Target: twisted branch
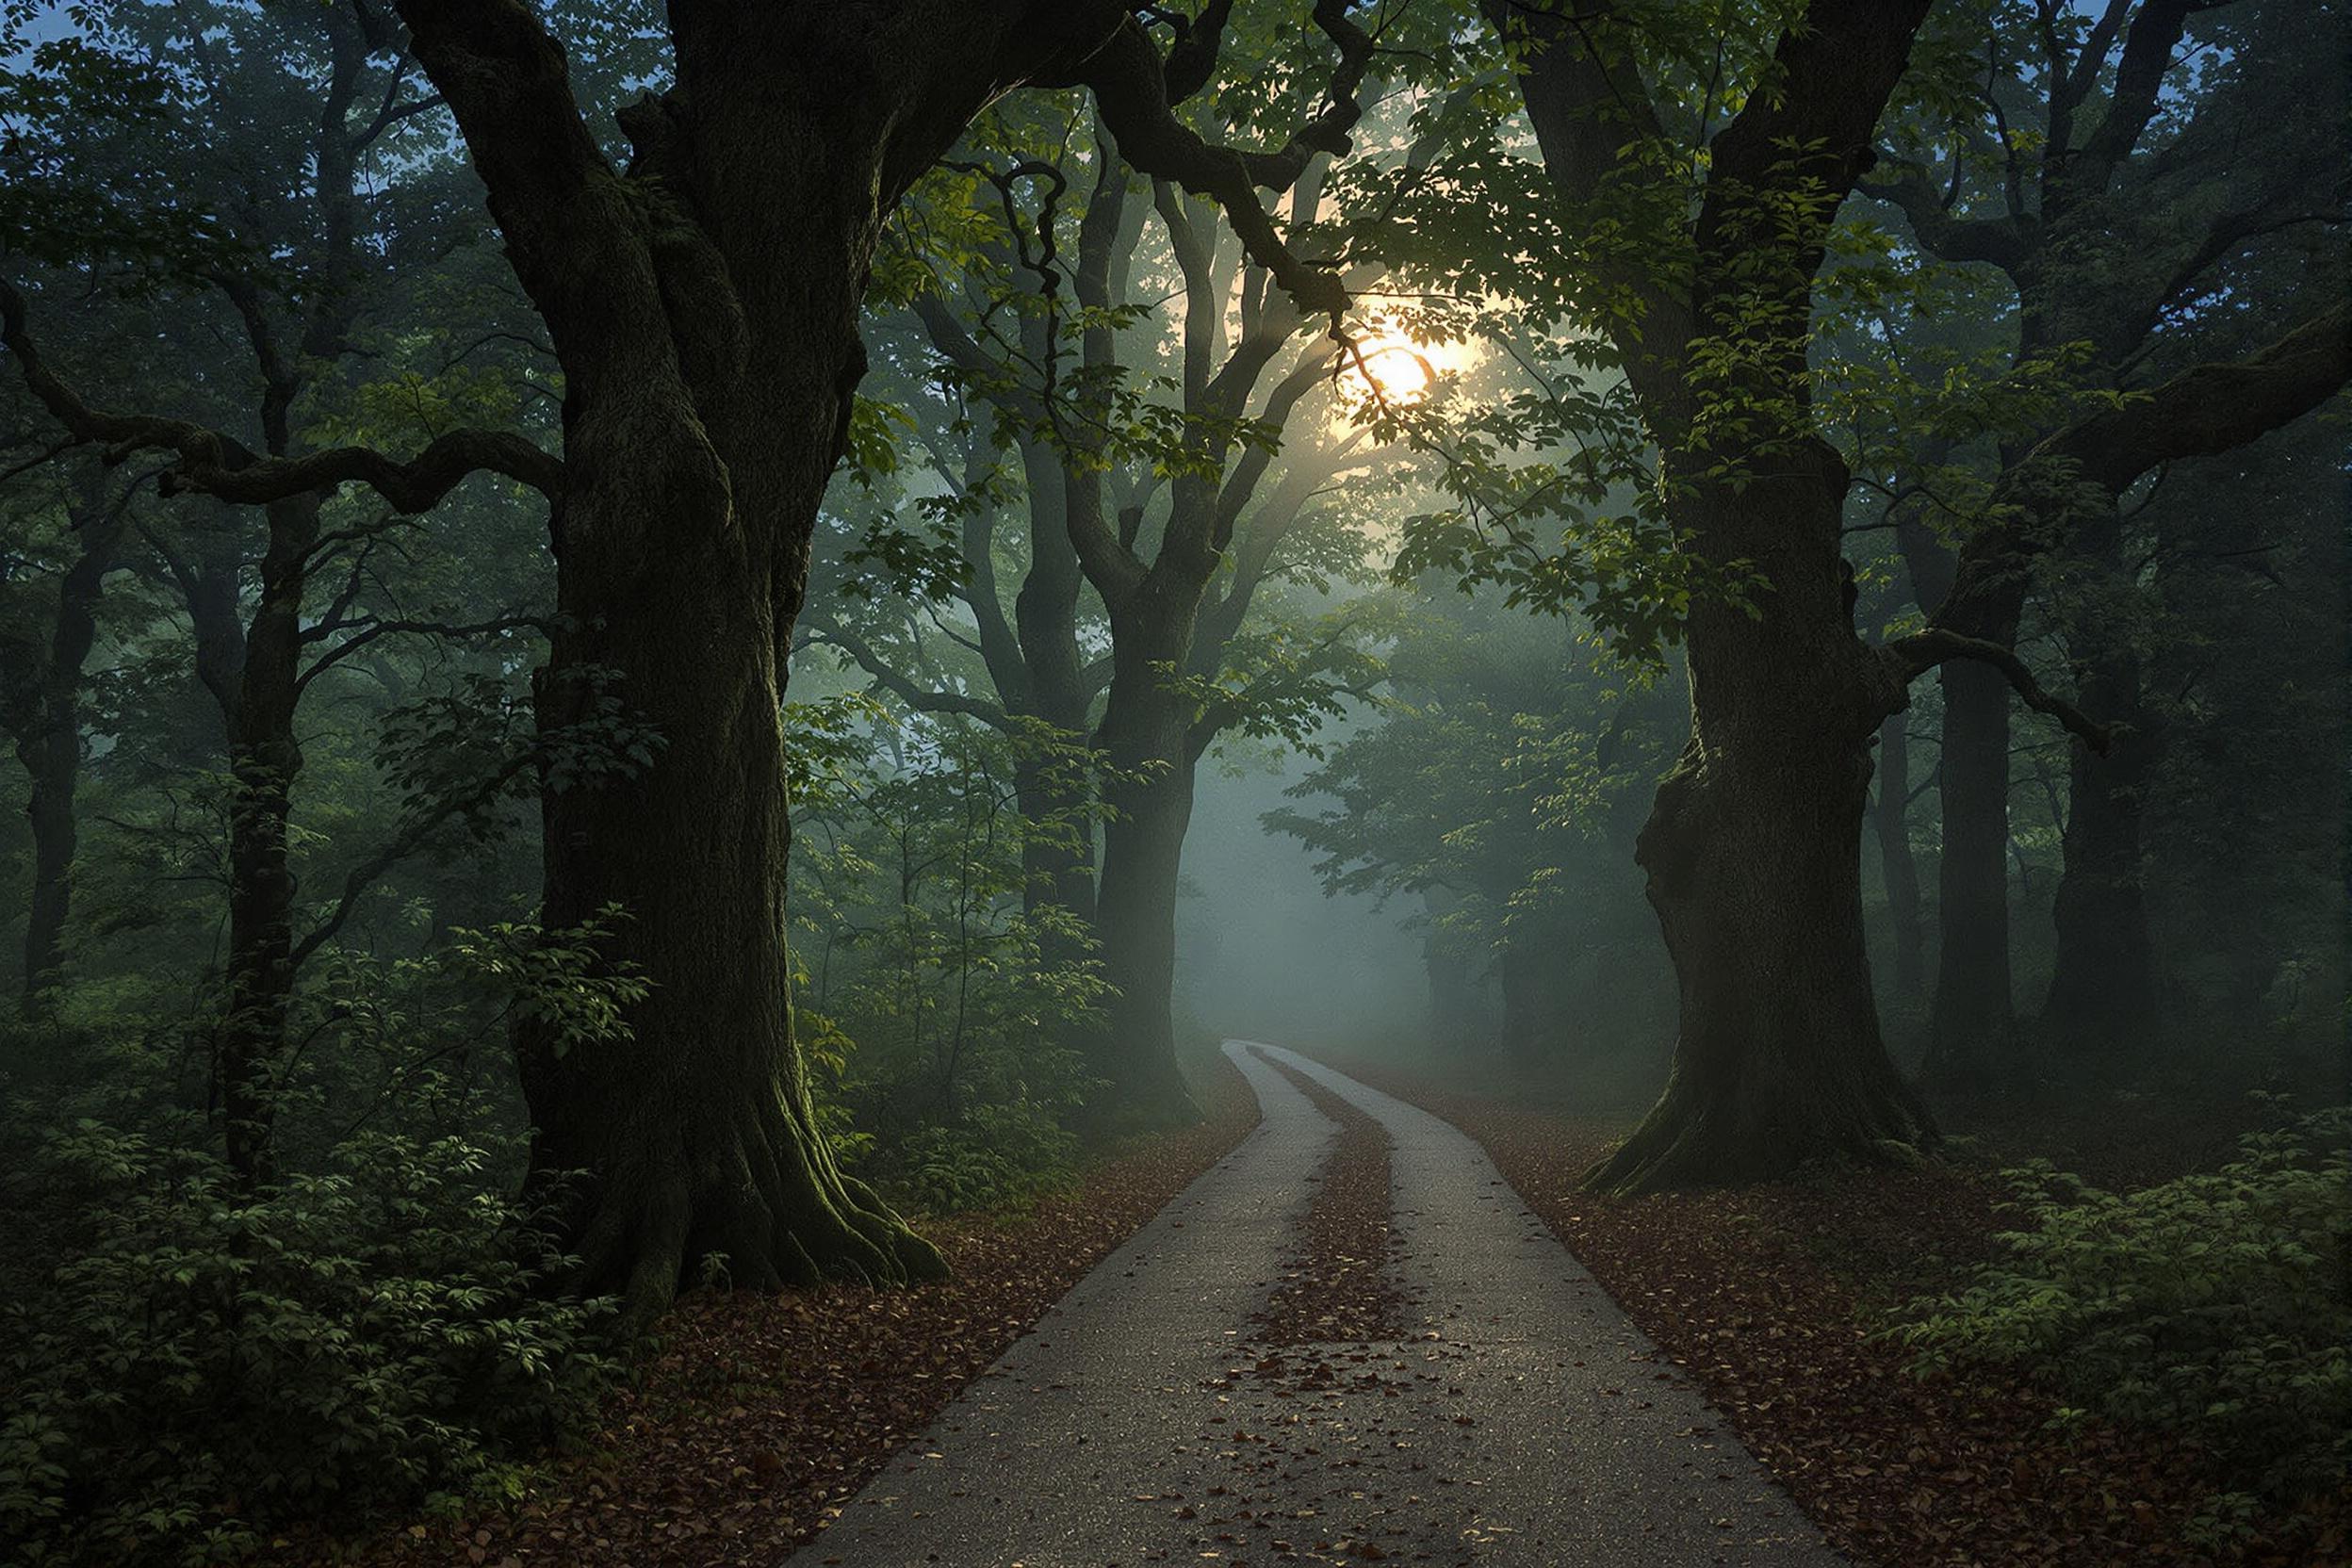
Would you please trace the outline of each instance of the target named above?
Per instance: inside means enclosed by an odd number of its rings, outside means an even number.
[[[262,458],[236,439],[211,427],[163,416],[122,414],[94,407],[50,369],[27,328],[24,298],[11,284],[0,280],[0,343],[17,359],[28,388],[78,445],[103,445],[109,465],[145,449],[172,451],[179,461],[159,479],[164,495],[199,491],[235,504],[255,505],[352,482],[367,483],[398,512],[412,514],[429,510],[463,480],[482,470],[501,474],[553,497],[563,485],[563,462],[516,433],[470,429],[445,433],[405,462],[364,447],[341,447],[284,458]]]

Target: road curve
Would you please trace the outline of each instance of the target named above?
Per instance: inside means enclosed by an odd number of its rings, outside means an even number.
[[[860,1568],[1127,1568],[1158,1561],[1245,1568],[1286,1562],[1526,1565],[1529,1568],[1831,1568],[1842,1562],[1682,1377],[1526,1208],[1474,1141],[1437,1118],[1287,1050],[1231,1039],[1224,1046],[1261,1101],[1263,1124],[1072,1290],[791,1561]],[[1393,1266],[1406,1297],[1406,1339],[1285,1348],[1278,1359],[1251,1347],[1251,1320],[1282,1276],[1337,1129],[1266,1057],[1306,1073],[1378,1119],[1391,1139]]]

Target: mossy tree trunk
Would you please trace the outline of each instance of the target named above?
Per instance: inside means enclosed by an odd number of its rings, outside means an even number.
[[[1761,577],[1754,612],[1710,594],[1694,604],[1686,629],[1693,733],[1658,793],[1637,850],[1679,984],[1680,1024],[1669,1086],[1642,1126],[1589,1180],[1616,1191],[1769,1176],[1819,1154],[1888,1160],[1933,1136],[1932,1124],[1886,1059],[1864,946],[1859,861],[1872,735],[1928,662],[1863,647],[1851,624],[1838,549],[1847,471],[1812,431],[1806,376],[1815,278],[1834,213],[1870,161],[1880,112],[1904,68],[1925,0],[1817,0],[1776,47],[1774,92],[1756,95],[1711,142],[1705,190],[1688,232],[1689,277],[1626,255],[1598,281],[1640,304],[1640,321],[1616,333],[1628,381],[1665,458],[1666,505],[1687,547],[1704,563]],[[1668,125],[1642,78],[1634,29],[1609,6],[1539,16],[1497,0],[1485,8],[1495,27],[1536,42],[1518,80],[1547,169],[1577,229],[1588,206],[1621,200]],[[1684,199],[1659,188],[1660,208]]]
[[[1772,1177],[1813,1157],[1843,1156],[1875,1163],[1905,1157],[1935,1135],[1931,1120],[1886,1057],[1872,996],[1860,899],[1861,829],[1871,769],[1870,740],[1892,696],[1877,662],[1854,636],[1843,605],[1838,547],[1844,468],[1825,447],[1808,443],[1803,455],[1752,478],[1741,497],[1713,496],[1691,520],[1704,538],[1740,541],[1771,582],[1760,616],[1718,602],[1695,609],[1688,629],[1694,733],[1658,792],[1637,850],[1677,978],[1681,1020],[1669,1085],[1646,1120],[1590,1179],[1620,1192]]]
[[[651,983],[626,1043],[565,1050],[540,1029],[517,1040],[536,1132],[534,1167],[584,1288],[620,1290],[638,1323],[716,1260],[737,1284],[845,1277],[894,1282],[938,1270],[939,1255],[836,1166],[814,1125],[788,1005],[782,900],[789,833],[782,782],[781,653],[805,596],[816,510],[847,438],[854,390],[865,368],[857,325],[874,241],[885,214],[989,100],[1027,81],[1088,85],[1122,139],[1172,177],[1259,214],[1241,158],[1210,150],[1169,116],[1160,56],[1126,8],[1090,3],[976,8],[952,0],[847,7],[701,4],[670,8],[677,85],[623,117],[636,156],[626,172],[610,166],[580,116],[561,48],[525,0],[400,0],[418,57],[456,116],[520,281],[546,322],[565,373],[564,455],[553,523],[563,629],[538,684],[543,712],[568,721],[601,693],[661,736],[650,764],[624,778],[547,780],[546,919],[558,925],[621,909],[610,954]],[[1260,215],[1253,229],[1287,287],[1341,307],[1345,293],[1280,249]],[[1188,41],[1204,73],[1215,57],[1215,28]],[[1329,6],[1315,18],[1335,40],[1354,30]]]
[[[678,85],[623,117],[636,157],[627,173],[605,163],[573,106],[563,52],[526,6],[405,5],[420,57],[455,109],[522,282],[546,318],[565,370],[564,476],[553,516],[561,626],[535,687],[544,729],[581,723],[608,701],[656,736],[649,761],[623,777],[549,776],[544,791],[547,923],[569,927],[616,910],[606,956],[649,982],[624,1042],[574,1046],[538,1023],[518,1030],[517,1047],[534,1129],[532,1171],[582,1290],[618,1292],[641,1323],[705,1273],[748,1286],[846,1278],[890,1283],[940,1271],[939,1254],[838,1167],[816,1125],[791,1021],[783,890],[789,844],[779,662],[805,590],[815,512],[842,449],[864,354],[857,331],[863,284],[885,204],[947,143],[980,100],[913,106],[890,29],[832,39],[802,9],[704,6],[673,14]],[[910,170],[893,160],[900,117],[922,142]]]

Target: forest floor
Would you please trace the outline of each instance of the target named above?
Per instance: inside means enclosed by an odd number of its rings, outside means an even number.
[[[478,1505],[342,1544],[297,1536],[280,1542],[271,1561],[351,1563],[371,1568],[549,1565],[576,1568],[693,1568],[776,1563],[839,1516],[843,1504],[1093,1267],[1246,1136],[1259,1120],[1258,1105],[1238,1070],[1216,1054],[1195,1086],[1207,1114],[1200,1125],[1137,1139],[1087,1166],[1070,1193],[1042,1200],[1028,1214],[956,1216],[919,1222],[952,1264],[950,1280],[898,1291],[839,1285],[803,1294],[701,1293],[685,1297],[662,1326],[664,1346],[633,1383],[612,1398],[600,1427],[568,1455],[522,1471],[512,1503]]]
[[[944,1563],[958,1568],[1170,1560],[1363,1562],[1829,1563],[1919,1568],[2121,1564],[2336,1568],[2352,1560],[2352,1509],[2332,1512],[2294,1550],[2259,1542],[2219,1560],[2183,1544],[2211,1492],[2195,1454],[2160,1437],[2098,1426],[2053,1427],[2054,1396],[2037,1388],[1912,1378],[1898,1348],[1872,1338],[1895,1302],[1953,1286],[1994,1248],[2001,1163],[2065,1147],[2092,1179],[2127,1185],[2207,1161],[2229,1146],[2205,1119],[2170,1134],[2115,1117],[2092,1126],[1980,1116],[1971,1154],[1929,1168],[1617,1202],[1577,1193],[1576,1179],[1627,1123],[1331,1055],[1349,1080],[1280,1052],[1215,1059],[1202,1125],[1132,1144],[1028,1215],[927,1221],[956,1275],[916,1290],[690,1296],[665,1323],[666,1346],[575,1451],[519,1472],[515,1495],[330,1546],[316,1535],[281,1542],[276,1560],[416,1568],[424,1564],[722,1565]]]
[[[2162,1108],[2086,1118],[1981,1106],[1958,1123],[1969,1139],[1955,1158],[1909,1172],[1839,1172],[1752,1188],[1609,1200],[1578,1191],[1578,1176],[1630,1127],[1626,1119],[1576,1115],[1524,1093],[1478,1092],[1332,1053],[1326,1058],[1348,1073],[1440,1115],[1473,1136],[1544,1223],[1707,1396],[1738,1434],[1837,1545],[1858,1563],[1940,1568],[1944,1565],[2181,1565],[2230,1562],[2270,1568],[2341,1568],[2352,1560],[2352,1495],[2293,1528],[2298,1545],[2268,1532],[2218,1556],[2186,1545],[2192,1523],[2214,1492],[2195,1453],[2160,1433],[2051,1422],[2061,1402],[2051,1391],[2015,1383],[1913,1377],[1900,1347],[1871,1337],[1901,1301],[1958,1287],[2011,1221],[1999,1212],[2001,1166],[2044,1154],[2097,1182],[2128,1187],[2213,1162],[2232,1147],[2228,1113],[2165,1120]]]

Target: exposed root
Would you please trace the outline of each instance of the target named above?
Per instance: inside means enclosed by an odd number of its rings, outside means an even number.
[[[1697,1186],[1734,1184],[1784,1178],[1809,1162],[1829,1161],[1878,1168],[1917,1167],[1940,1139],[1923,1106],[1899,1079],[1866,1086],[1850,1085],[1842,1095],[1824,1086],[1819,1096],[1841,1108],[1794,1104],[1782,1114],[1774,1106],[1805,1096],[1804,1085],[1751,1086],[1725,1095],[1703,1098],[1677,1070],[1644,1120],[1610,1155],[1586,1170],[1581,1184],[1588,1191],[1624,1197]]]
[[[629,1158],[606,1165],[600,1183],[568,1184],[571,1202],[558,1209],[559,1235],[580,1262],[564,1285],[583,1295],[612,1294],[622,1298],[622,1331],[634,1337],[666,1311],[679,1291],[708,1284],[741,1289],[805,1288],[838,1281],[890,1287],[945,1276],[945,1261],[863,1183],[841,1174],[802,1104],[781,1092],[756,1113],[717,1117],[712,1122],[636,1145]]]

